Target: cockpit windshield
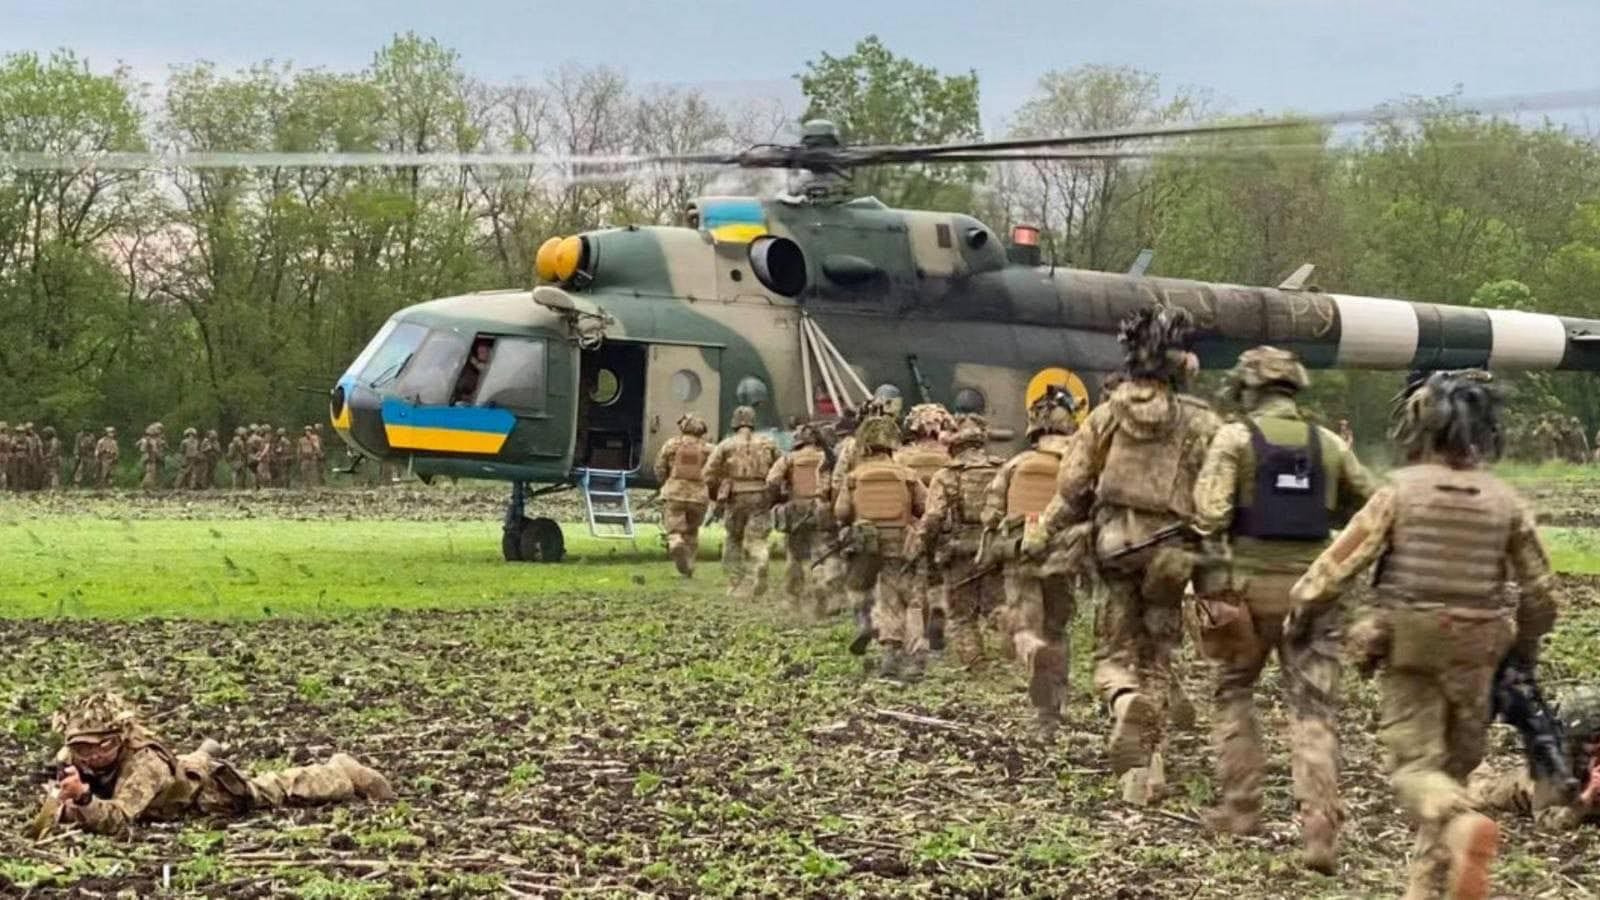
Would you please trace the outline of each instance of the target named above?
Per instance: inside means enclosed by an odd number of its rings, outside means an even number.
[[[427,328],[419,324],[391,321],[381,329],[351,367],[358,380],[371,387],[379,387],[397,378],[427,334]]]

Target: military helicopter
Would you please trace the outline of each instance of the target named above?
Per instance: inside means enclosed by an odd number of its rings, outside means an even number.
[[[533,287],[477,293],[409,305],[390,317],[333,388],[329,414],[336,430],[360,456],[404,462],[416,473],[510,481],[502,547],[507,561],[559,561],[565,550],[557,523],[528,513],[530,498],[576,486],[583,489],[592,529],[608,520],[632,535],[626,488],[653,485],[652,459],[683,413],[698,414],[716,435],[736,405],[754,405],[764,427],[838,414],[883,391],[985,415],[998,424],[1019,423],[1029,402],[1053,383],[1070,389],[1085,412],[1101,380],[1120,363],[1116,329],[1129,312],[1158,303],[1184,307],[1198,322],[1201,365],[1223,368],[1247,347],[1264,343],[1293,348],[1309,366],[1407,370],[1475,366],[1503,369],[1600,369],[1600,321],[1323,292],[1312,285],[1310,264],[1270,288],[1144,276],[1148,255],[1122,274],[1060,267],[1042,262],[1038,228],[1018,226],[1004,238],[978,219],[957,213],[892,209],[872,197],[848,197],[848,174],[861,166],[1033,159],[1101,159],[1123,155],[1120,142],[1246,131],[1283,124],[1247,123],[1127,129],[1057,138],[922,146],[847,147],[827,122],[811,122],[796,145],[761,145],[739,153],[654,158],[652,162],[794,170],[800,189],[777,197],[705,196],[691,203],[678,226],[624,226],[550,238],[538,249]]]

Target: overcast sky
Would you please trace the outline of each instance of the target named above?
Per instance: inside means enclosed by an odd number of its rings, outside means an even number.
[[[893,51],[945,70],[979,72],[986,126],[993,127],[1029,95],[1040,72],[1092,62],[1127,64],[1160,74],[1165,84],[1210,88],[1228,108],[1315,111],[1364,107],[1409,94],[1440,95],[1460,84],[1469,96],[1600,87],[1600,0],[1117,0],[1013,3],[1000,0],[807,0],[795,3],[742,0],[551,2],[528,0],[256,0],[247,4],[218,0],[0,0],[0,51],[72,47],[101,69],[122,60],[150,81],[163,77],[169,65],[204,59],[231,67],[270,58],[310,66],[357,70],[396,32],[413,29],[458,49],[469,72],[494,81],[533,80],[562,62],[614,65],[636,81],[695,85],[714,95],[798,96],[792,76],[820,52],[845,53],[863,34],[877,33]]]

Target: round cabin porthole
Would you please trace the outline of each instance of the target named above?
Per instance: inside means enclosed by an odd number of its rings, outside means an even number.
[[[954,411],[959,414],[983,414],[986,409],[986,399],[982,391],[976,388],[968,387],[959,390],[956,394],[953,405]]]
[[[703,390],[700,378],[695,372],[685,369],[680,369],[672,375],[672,388],[675,398],[680,402],[688,403],[697,399]]]
[[[597,371],[595,381],[588,395],[590,401],[598,405],[607,406],[616,402],[621,395],[622,385],[619,377],[613,370],[602,368]]]

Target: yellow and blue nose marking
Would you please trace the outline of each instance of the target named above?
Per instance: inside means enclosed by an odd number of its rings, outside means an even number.
[[[472,407],[441,407],[413,406],[393,397],[382,400],[381,413],[385,437],[391,449],[401,450],[490,455],[500,453],[516,422],[515,414],[503,409]]]

